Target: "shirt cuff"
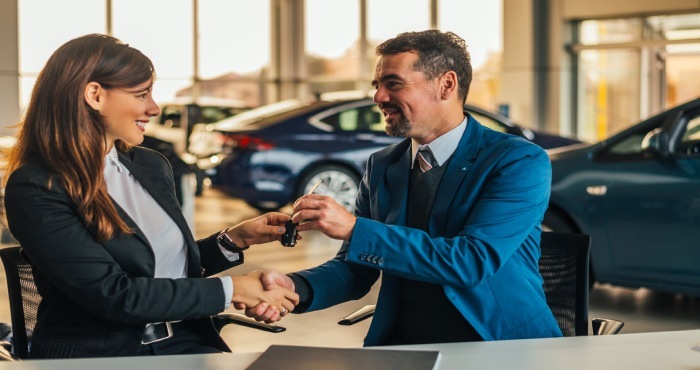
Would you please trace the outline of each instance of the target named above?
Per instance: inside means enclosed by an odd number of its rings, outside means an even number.
[[[307,279],[295,273],[286,274],[293,280],[295,288],[295,292],[299,295],[299,303],[292,312],[298,313],[305,312],[309,307],[313,301],[313,295],[314,297],[313,289]]]
[[[230,262],[234,262],[239,260],[240,258],[240,253],[231,252],[231,251],[225,248],[217,241],[217,245],[222,253],[228,260]]]
[[[229,276],[218,277],[222,280],[221,281],[223,286],[225,297],[225,309],[223,310],[228,310],[230,307],[232,301],[233,289],[233,285],[232,278]]]

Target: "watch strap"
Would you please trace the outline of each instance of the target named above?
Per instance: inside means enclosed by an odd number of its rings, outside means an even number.
[[[227,233],[228,229],[219,233],[217,237],[217,241],[219,246],[233,253],[240,253],[244,251],[250,247],[248,246],[240,246],[236,245]]]

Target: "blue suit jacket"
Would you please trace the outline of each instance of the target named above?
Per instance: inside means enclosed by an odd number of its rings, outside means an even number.
[[[487,129],[469,116],[467,128],[445,172],[437,190],[427,232],[405,226],[411,160],[410,139],[393,145],[372,155],[369,159],[356,204],[357,222],[350,241],[343,244],[336,257],[320,266],[297,273],[310,283],[315,295],[308,310],[320,309],[364,296],[383,271],[382,283],[374,318],[365,341],[366,346],[384,344],[394,328],[401,281],[400,277],[443,285],[447,297],[485,340],[493,340],[561,336],[561,332],[546,302],[538,269],[540,226],[550,195],[551,168],[547,154],[539,147],[521,138]]]

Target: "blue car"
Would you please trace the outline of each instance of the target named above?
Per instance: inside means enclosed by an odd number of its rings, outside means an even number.
[[[365,95],[361,97],[349,97],[336,94],[335,97],[327,95],[321,100],[304,102],[297,100],[283,101],[242,113],[214,124],[194,126],[188,150],[200,158],[198,165],[209,173],[213,185],[263,211],[279,209],[308,191],[318,180],[323,182],[315,193],[331,195],[348,209],[353,208],[360,180],[371,153],[403,139],[388,136],[384,131],[385,123],[384,117],[372,100]],[[524,137],[546,148],[579,143],[575,140],[535,132],[514,125],[508,118],[470,106],[464,108],[484,125],[497,130]]]
[[[550,151],[553,173],[551,200],[543,224],[544,228],[559,231],[588,233],[592,237],[591,258],[592,281],[636,288],[641,287],[700,296],[700,248],[697,243],[700,239],[700,98],[663,112],[596,144],[571,149]]]

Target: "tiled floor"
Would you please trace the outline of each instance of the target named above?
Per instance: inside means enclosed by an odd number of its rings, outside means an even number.
[[[222,335],[235,352],[262,351],[272,344],[285,344],[340,347],[360,347],[371,320],[350,327],[336,325],[339,319],[358,308],[375,302],[379,284],[375,284],[373,290],[361,300],[347,303],[322,311],[300,315],[289,315],[279,324],[287,328],[287,332],[274,334],[239,326],[228,326],[222,331]],[[596,286],[591,293],[589,317],[605,317],[623,320],[626,324],[621,333],[691,329],[700,329],[700,298],[654,292],[643,289],[635,290],[605,286]],[[275,269],[282,273],[315,266],[334,256],[340,243],[332,240],[319,233],[305,233],[304,238],[293,248],[285,248],[276,242],[252,247],[246,254],[246,263],[229,271],[230,274],[243,274],[258,269],[264,270]],[[195,233],[197,237],[204,237],[243,220],[258,216],[258,212],[240,201],[231,199],[216,191],[208,190],[203,196],[196,199]],[[10,322],[4,274],[0,274],[0,322]],[[288,213],[291,209],[282,209]]]

